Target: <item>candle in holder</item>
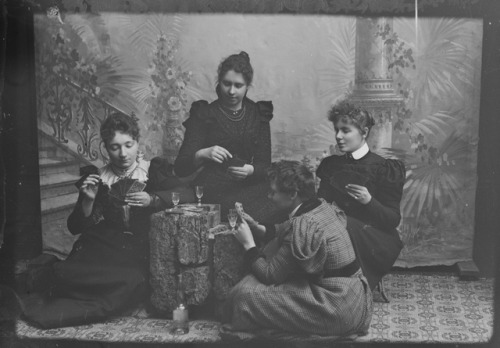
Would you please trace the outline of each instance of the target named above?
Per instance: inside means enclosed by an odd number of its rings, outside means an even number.
[[[187,308],[185,308],[184,304],[181,303],[173,312],[173,329],[172,333],[175,335],[180,335],[185,334],[189,332],[189,325],[188,312]]]

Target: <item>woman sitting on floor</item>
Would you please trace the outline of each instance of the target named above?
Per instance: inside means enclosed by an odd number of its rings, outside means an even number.
[[[313,174],[304,165],[294,161],[281,161],[271,165],[268,174],[270,182],[269,197],[276,206],[289,214],[289,220],[275,226],[259,224],[247,214],[242,213],[243,221],[234,234],[246,250],[245,259],[251,272],[232,289],[224,306],[223,314],[226,324],[223,328],[230,331],[257,331],[263,329],[272,329],[297,334],[312,334],[324,336],[340,336],[366,333],[371,320],[372,306],[372,294],[356,260],[353,248],[345,227],[345,217],[339,209],[316,197]],[[278,248],[274,255],[266,257],[255,246],[254,235],[262,241],[277,241]]]
[[[181,202],[195,201],[192,189],[182,186],[180,181],[172,173],[172,166],[165,160],[158,158],[148,161],[138,157],[139,128],[136,119],[120,113],[116,113],[109,116],[102,124],[100,132],[111,162],[94,173],[80,179],[80,192],[76,206],[68,219],[68,230],[74,234],[81,234],[67,259],[53,265],[53,286],[42,296],[37,295],[26,298],[24,318],[43,328],[51,328],[84,324],[102,320],[134,306],[146,298],[148,286],[148,245],[149,215],[161,209],[171,205],[171,194],[174,190],[180,193]],[[116,195],[115,186],[131,189],[126,196]]]

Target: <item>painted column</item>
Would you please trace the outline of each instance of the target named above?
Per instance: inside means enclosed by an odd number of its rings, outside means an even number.
[[[383,31],[390,34],[393,28],[392,19],[388,18],[366,18],[358,17],[356,25],[355,75],[355,86],[353,92],[349,97],[349,101],[361,106],[371,113],[375,120],[375,124],[371,131],[368,142],[372,151],[377,152],[384,148],[392,147],[392,119],[395,115],[397,108],[404,99],[395,93],[391,73],[388,68],[390,62],[389,48],[377,33]]]

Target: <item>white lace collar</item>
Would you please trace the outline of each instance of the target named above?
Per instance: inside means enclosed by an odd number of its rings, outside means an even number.
[[[139,159],[135,167],[131,168],[126,171],[122,173],[116,173],[113,169],[111,163],[109,163],[100,169],[100,177],[105,185],[110,186],[122,178],[127,177],[138,180],[142,182],[147,182],[150,163],[151,162],[143,159]]]

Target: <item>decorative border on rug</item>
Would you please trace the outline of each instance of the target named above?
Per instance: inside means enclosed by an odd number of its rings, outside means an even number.
[[[452,343],[484,343],[489,341],[493,332],[493,279],[482,279],[475,281],[461,281],[458,277],[449,274],[401,273],[388,274],[384,279],[385,289],[390,303],[374,303],[373,316],[368,335],[356,338],[354,342]],[[220,330],[221,324],[215,321],[199,320],[190,321],[190,333],[180,336],[170,334],[173,324],[172,320],[128,317],[122,317],[95,324],[46,330],[37,329],[22,321],[18,321],[16,331],[18,338],[116,342],[157,343],[213,343],[221,341]],[[284,341],[296,338],[293,334],[285,337]]]

